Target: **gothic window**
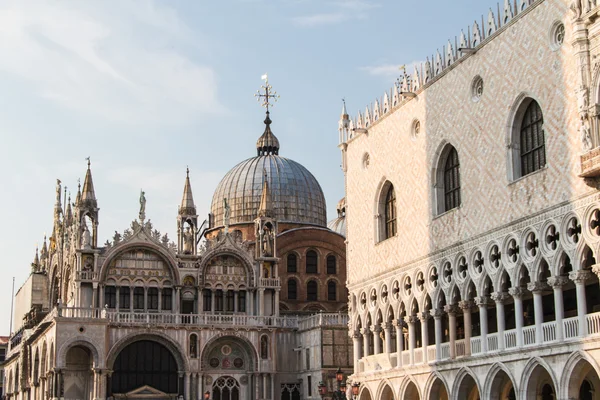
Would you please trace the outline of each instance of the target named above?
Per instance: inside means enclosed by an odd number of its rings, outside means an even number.
[[[541,169],[546,163],[545,146],[545,142],[543,126],[543,117],[541,109],[539,105],[535,100],[532,100],[526,110],[521,122],[520,131],[520,148],[521,170],[521,177]]]
[[[315,250],[309,250],[306,254],[306,273],[318,273],[318,256]]]
[[[291,300],[297,300],[297,281],[294,279],[289,279],[288,282],[288,299]]]
[[[241,312],[246,312],[246,291],[240,291],[238,294],[238,311]]]
[[[143,310],[144,308],[144,288],[138,287],[137,286],[134,290],[133,298],[134,302],[133,308],[137,310]]]
[[[337,299],[337,286],[335,281],[329,281],[328,284],[328,301],[336,301]]]
[[[295,254],[291,253],[292,254],[288,254],[287,259],[287,272],[290,273],[296,273],[297,271],[297,257]]]
[[[130,309],[130,288],[128,287],[120,287],[119,292],[119,305],[120,309]]]
[[[226,294],[226,311],[229,312],[233,312],[234,310],[234,302],[235,298],[234,291],[230,290],[228,290]]]
[[[190,357],[193,358],[197,358],[198,340],[198,338],[196,334],[192,334],[191,336],[190,334],[190,342],[189,349]]]
[[[317,301],[318,299],[318,285],[316,281],[312,280],[307,283],[307,300],[310,301]]]
[[[336,257],[333,255],[329,255],[327,258],[326,262],[327,264],[327,274],[336,274]]]
[[[107,308],[112,309],[116,308],[116,287],[114,286],[106,286],[104,295],[105,295],[105,304]]]
[[[151,310],[158,310],[158,289],[156,288],[149,288],[148,291],[148,309]]]
[[[203,311],[211,311],[212,303],[211,295],[211,291],[209,290],[203,290]]]
[[[215,311],[222,312],[223,310],[223,291],[221,290],[217,290],[215,293]]]
[[[268,347],[269,345],[267,336],[263,335],[261,338],[260,349],[261,359],[268,359]]]
[[[460,187],[460,167],[458,154],[455,148],[451,147],[446,157],[444,168],[444,211],[448,211],[459,206],[461,202]]]
[[[168,288],[164,288],[166,289],[163,289],[162,298],[162,310],[172,310],[172,289]]]
[[[396,235],[396,198],[394,188],[390,185],[387,192],[385,202],[385,239],[392,237]]]

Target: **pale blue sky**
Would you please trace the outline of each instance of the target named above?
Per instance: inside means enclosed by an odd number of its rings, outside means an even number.
[[[389,89],[398,75],[398,66],[425,59],[484,14],[497,3],[489,0],[306,0],[134,1],[1,1],[0,8],[0,163],[3,190],[0,199],[0,293],[0,335],[8,334],[12,275],[18,289],[28,275],[36,244],[41,244],[45,232],[51,232],[56,178],[60,178],[75,198],[77,178],[83,178],[86,166],[85,157],[90,156],[100,211],[99,242],[128,227],[137,214],[139,188],[146,190],[147,216],[160,231],[175,235],[177,206],[181,198],[186,165],[190,167],[193,190],[199,214],[208,214],[213,190],[226,172],[240,161],[256,154],[255,142],[262,132],[264,113],[252,96],[261,84],[260,76],[268,71],[270,82],[282,97],[272,112],[273,128],[281,143],[280,155],[302,163],[317,177],[326,195],[329,219],[334,218],[336,202],[343,196],[343,175],[340,169],[337,124],[343,96],[352,115]]]

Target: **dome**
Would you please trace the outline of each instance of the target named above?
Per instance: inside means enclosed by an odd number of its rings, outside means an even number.
[[[345,237],[346,237],[346,219],[345,212],[346,204],[345,197],[338,202],[337,211],[338,217],[328,222],[327,227],[331,230]]]
[[[267,179],[274,217],[280,222],[288,222],[326,226],[326,204],[322,190],[316,178],[302,165],[292,160],[273,154],[269,154],[250,158],[241,162],[228,172],[218,185],[213,196],[211,210],[213,217],[213,227],[224,225],[224,199],[226,199],[230,209],[230,224],[253,222],[257,215],[262,195],[263,179]]]

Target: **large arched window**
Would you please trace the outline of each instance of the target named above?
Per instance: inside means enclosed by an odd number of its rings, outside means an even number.
[[[318,273],[318,256],[315,250],[308,250],[306,254],[306,273]]]
[[[328,292],[328,301],[336,301],[337,299],[337,286],[335,281],[329,281],[327,286]]]
[[[435,196],[434,203],[434,215],[439,215],[458,207],[461,203],[461,191],[460,164],[457,150],[454,146],[447,144],[443,148],[436,163],[436,167],[433,175],[435,179],[434,186],[434,192]]]
[[[288,299],[291,300],[297,300],[297,281],[293,278],[288,280]]]
[[[336,274],[336,257],[333,255],[329,255],[326,260],[327,268],[327,274]]]
[[[541,169],[546,163],[545,146],[545,142],[543,126],[543,115],[539,104],[533,99],[526,109],[520,125],[520,148],[521,170],[521,177]]]
[[[316,281],[312,280],[307,283],[307,301],[317,301],[318,299],[318,285]]]
[[[461,202],[460,189],[460,166],[457,150],[452,146],[447,156],[444,167],[444,211],[448,211],[459,206]]]
[[[260,346],[261,359],[268,359],[269,353],[269,343],[268,338],[266,335],[262,335],[264,336],[261,336],[261,348]]]
[[[393,186],[390,186],[387,192],[385,202],[385,239],[395,236],[397,227],[396,222],[396,199],[395,192]]]
[[[290,273],[296,273],[297,271],[297,257],[295,254],[291,253],[287,255],[287,272]]]

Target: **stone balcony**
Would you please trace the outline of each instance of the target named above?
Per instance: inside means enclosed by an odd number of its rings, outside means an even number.
[[[280,278],[260,278],[259,281],[259,287],[264,288],[271,288],[275,289],[276,288],[280,288]]]
[[[551,321],[542,324],[539,336],[535,325],[526,326],[522,328],[520,336],[517,329],[505,330],[501,338],[498,332],[487,334],[485,338],[478,336],[470,338],[470,353],[464,339],[454,341],[454,354],[451,354],[451,342],[446,342],[427,346],[425,350],[421,347],[397,352],[373,354],[360,359],[358,365],[358,372],[362,374],[369,373],[400,367],[408,368],[454,360],[458,362],[463,358],[472,357],[488,357],[503,351],[508,351],[521,349],[525,350],[534,348],[537,346],[580,341],[589,337],[600,337],[600,312],[587,314],[585,320],[587,324],[586,328],[587,332],[580,333],[578,316],[562,320],[562,329],[563,339],[557,339],[557,321]],[[484,340],[488,341],[486,350],[484,344]],[[404,342],[408,342],[407,337]]]
[[[589,178],[596,177],[600,176],[600,147],[597,147],[580,156],[581,164],[581,177]]]

